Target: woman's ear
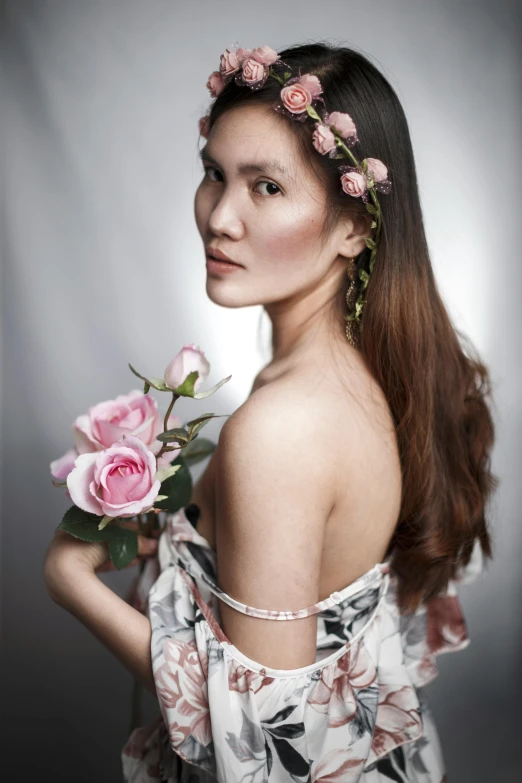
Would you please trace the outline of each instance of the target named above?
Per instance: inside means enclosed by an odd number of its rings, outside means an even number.
[[[357,257],[366,247],[365,238],[371,236],[371,217],[369,214],[365,215],[357,214],[340,222],[339,231],[340,240],[338,248],[338,254],[348,258]]]

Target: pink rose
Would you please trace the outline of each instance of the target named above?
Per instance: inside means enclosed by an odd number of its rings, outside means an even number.
[[[50,471],[54,479],[61,481],[65,480],[73,468],[75,459],[78,457],[78,451],[74,448],[67,451],[62,457],[55,460],[50,463]]]
[[[224,87],[225,85],[222,75],[219,71],[213,71],[210,75],[206,84],[207,89],[210,91],[211,97],[217,97]]]
[[[386,180],[388,175],[388,170],[384,163],[378,159],[372,158],[367,158],[366,160],[368,165],[367,170],[368,174],[372,175],[375,182]]]
[[[141,513],[150,509],[159,493],[161,482],[154,478],[157,469],[155,456],[138,437],[130,435],[123,442],[115,444],[101,452],[80,454],[75,461],[73,469],[67,477],[67,486],[74,504],[86,511],[101,516],[106,515],[112,517],[130,517]]]
[[[316,150],[322,154],[326,154],[336,146],[335,136],[334,135],[328,126],[318,123],[315,124],[316,129],[312,135],[313,143]]]
[[[305,74],[299,78],[298,83],[310,92],[313,99],[322,93],[322,87],[320,81],[316,75],[309,74]]]
[[[157,440],[157,435],[164,430],[164,418],[158,410],[157,401],[149,394],[145,394],[139,390],[132,390],[129,394],[120,395],[113,400],[107,400],[89,408],[87,413],[79,416],[73,423],[73,433],[76,450],[80,454],[100,451],[121,440],[123,436],[133,435],[137,437],[155,454],[160,450],[163,444]],[[177,457],[179,451],[173,451],[161,456],[158,467],[164,467]],[[168,421],[168,428],[180,427],[179,417],[171,414]]]
[[[279,55],[275,50],[268,46],[264,45],[253,50],[252,57],[260,63],[266,65],[271,65],[279,59]]]
[[[355,171],[344,173],[341,177],[341,182],[343,191],[352,196],[359,197],[363,195],[367,188],[365,177],[360,173]]]
[[[299,83],[293,83],[282,88],[280,95],[285,108],[292,113],[302,113],[306,108],[306,104],[310,104],[312,100],[311,92]]]
[[[203,115],[199,120],[199,129],[200,135],[207,139],[209,135],[210,131],[209,119],[208,115]]]
[[[254,84],[262,80],[265,74],[265,66],[253,58],[249,58],[243,63],[242,76],[244,81],[248,84]]]
[[[236,55],[239,63],[241,63],[245,60],[252,56],[252,49],[238,48],[236,52]]]
[[[340,112],[333,112],[328,115],[328,124],[334,128],[338,132],[341,137],[346,138],[356,134],[356,127],[352,119],[349,114]]]
[[[231,75],[239,69],[239,63],[237,55],[233,52],[232,52],[227,48],[221,56],[220,61],[220,71],[221,75],[225,77]]]
[[[197,370],[199,374],[194,386],[195,393],[201,384],[207,377],[210,371],[210,365],[203,352],[199,347],[193,344],[188,344],[183,347],[165,369],[164,378],[166,385],[173,390],[182,384],[189,374]]]

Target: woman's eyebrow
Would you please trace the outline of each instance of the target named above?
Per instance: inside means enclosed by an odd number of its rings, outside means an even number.
[[[237,169],[240,174],[253,173],[273,172],[287,176],[290,174],[287,168],[277,161],[271,160],[261,160],[250,163],[243,163],[238,165]],[[219,168],[220,167],[216,160],[206,150],[206,146],[198,152],[202,161],[206,161]]]

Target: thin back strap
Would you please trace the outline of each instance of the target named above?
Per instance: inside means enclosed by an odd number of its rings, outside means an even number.
[[[375,582],[381,582],[384,574],[389,574],[390,566],[388,562],[378,563],[370,570],[340,591],[335,591],[321,601],[301,609],[292,611],[269,610],[252,607],[236,600],[217,586],[202,569],[196,575],[183,559],[179,557],[178,562],[181,567],[191,575],[196,582],[198,578],[203,580],[214,594],[223,601],[241,613],[258,618],[273,620],[286,620],[301,619],[333,607],[362,591]]]

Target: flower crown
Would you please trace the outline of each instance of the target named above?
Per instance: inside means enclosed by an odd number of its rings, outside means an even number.
[[[347,158],[354,165],[342,165],[338,166],[342,190],[348,195],[361,198],[372,217],[371,228],[375,229],[374,238],[366,237],[365,242],[371,252],[368,271],[360,267],[358,275],[361,283],[353,311],[344,316],[347,322],[352,321],[360,327],[362,310],[366,300],[362,297],[372,273],[381,231],[381,211],[376,191],[386,194],[390,192],[391,186],[386,165],[377,158],[366,158],[359,162],[350,149],[359,141],[355,124],[349,114],[336,111],[328,113],[321,95],[322,87],[318,76],[308,73],[292,77],[292,70],[271,47],[265,45],[252,50],[237,47],[227,48],[221,56],[219,70],[211,72],[206,85],[212,97],[217,97],[229,81],[234,79],[237,84],[255,90],[261,89],[269,77],[281,84],[280,101],[273,108],[295,121],[304,121],[308,119],[315,121],[315,129],[312,135],[313,146],[320,153],[336,159]],[[200,134],[205,138],[209,135],[209,113],[199,119]]]

